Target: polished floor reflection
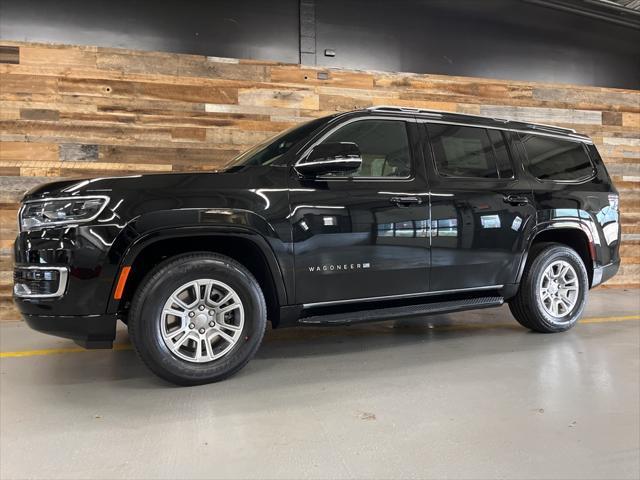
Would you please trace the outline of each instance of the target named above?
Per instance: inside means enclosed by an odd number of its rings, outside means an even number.
[[[546,335],[529,333],[514,322],[505,308],[341,328],[302,328],[268,332],[258,356],[239,375],[223,383],[184,389],[170,386],[150,375],[126,345],[126,331],[119,331],[120,351],[76,351],[73,343],[32,332],[19,322],[0,322],[0,478],[408,478],[637,478],[640,474],[640,291],[598,290],[592,293],[584,322],[566,334]]]

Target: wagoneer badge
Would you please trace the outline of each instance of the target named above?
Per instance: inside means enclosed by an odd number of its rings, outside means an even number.
[[[365,263],[361,263],[339,264],[334,264],[311,266],[308,267],[310,272],[331,271],[345,271],[352,270],[367,269],[371,266],[369,262]]]

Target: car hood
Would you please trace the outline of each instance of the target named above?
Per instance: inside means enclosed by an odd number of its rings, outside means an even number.
[[[276,167],[246,167],[241,169],[209,173],[179,173],[135,175],[118,177],[104,177],[98,178],[65,180],[44,184],[34,188],[25,194],[24,201],[50,197],[68,197],[88,195],[125,196],[129,197],[144,196],[167,196],[198,195],[198,193],[227,191],[232,190],[246,190],[273,186],[276,177],[281,178],[281,175],[276,175],[273,169],[282,170]]]
[[[136,219],[141,219],[148,215],[155,215],[166,220],[171,218],[166,212],[189,211],[196,212],[203,209],[220,208],[263,213],[276,204],[281,207],[287,205],[287,167],[274,167],[252,166],[216,173],[200,173],[156,174],[60,181],[40,186],[27,193],[23,201],[51,198],[102,196],[108,197],[107,207],[104,213],[105,217],[121,225]]]

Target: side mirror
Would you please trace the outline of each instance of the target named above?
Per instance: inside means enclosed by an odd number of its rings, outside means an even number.
[[[316,145],[305,160],[298,162],[294,167],[298,173],[304,176],[311,177],[332,173],[344,173],[357,171],[361,166],[362,162],[361,153],[357,144],[349,142],[337,142],[335,143],[327,143]]]

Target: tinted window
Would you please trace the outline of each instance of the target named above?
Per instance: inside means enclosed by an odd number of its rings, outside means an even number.
[[[243,153],[230,162],[226,167],[229,168],[240,166],[278,165],[285,154],[294,146],[329,121],[333,117],[326,117],[313,120],[280,133],[273,137]]]
[[[357,144],[361,152],[363,162],[360,169],[351,175],[365,177],[408,177],[411,172],[411,160],[409,142],[405,122],[390,120],[360,120],[348,124],[340,128],[324,140],[324,142],[352,142]]]
[[[522,139],[529,161],[529,170],[536,177],[543,180],[575,180],[590,177],[593,173],[593,166],[582,143],[570,141],[539,135],[525,135]]]
[[[449,177],[502,178],[511,178],[513,174],[508,149],[504,135],[499,131],[480,128],[450,125],[428,124],[427,128],[434,154],[437,171],[440,175]]]

